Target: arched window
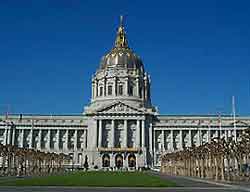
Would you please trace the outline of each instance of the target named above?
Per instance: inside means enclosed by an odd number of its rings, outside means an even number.
[[[108,95],[112,95],[112,85],[108,85]]]

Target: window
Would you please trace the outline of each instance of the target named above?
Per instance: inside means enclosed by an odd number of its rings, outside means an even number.
[[[118,93],[119,95],[123,95],[123,85],[119,85],[118,89]]]
[[[129,96],[133,96],[133,85],[130,85],[128,91]]]
[[[108,88],[108,95],[112,95],[112,85],[109,85]]]
[[[103,96],[103,87],[100,87],[100,91],[99,96]]]

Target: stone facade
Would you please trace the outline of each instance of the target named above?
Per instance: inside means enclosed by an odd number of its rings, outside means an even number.
[[[236,117],[235,122],[231,116],[187,116],[177,116],[159,115],[155,107],[151,104],[150,89],[151,82],[150,77],[146,71],[140,58],[129,47],[122,21],[118,29],[114,48],[101,59],[101,64],[92,78],[92,90],[91,101],[89,105],[85,107],[83,114],[71,116],[47,115],[16,115],[0,116],[0,143],[5,145],[10,144],[25,148],[32,148],[45,151],[70,154],[73,158],[73,166],[83,167],[86,158],[91,168],[137,169],[143,167],[151,167],[160,165],[160,155],[163,153],[178,150],[195,145],[197,146],[211,141],[212,138],[237,136],[246,128],[250,125],[250,117]]]

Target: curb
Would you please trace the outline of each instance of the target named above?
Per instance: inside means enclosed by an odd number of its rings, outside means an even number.
[[[245,191],[249,191],[250,192],[250,188],[246,187],[244,187],[237,185],[223,183],[219,182],[213,181],[202,179],[190,177],[183,177],[182,175],[183,178],[195,181],[208,183],[211,184],[222,186],[227,187],[232,189],[236,189]]]

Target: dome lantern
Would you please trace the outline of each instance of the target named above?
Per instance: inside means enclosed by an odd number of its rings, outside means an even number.
[[[138,70],[143,72],[144,68],[141,59],[133,52],[131,48],[129,48],[124,25],[123,22],[123,16],[120,16],[120,24],[118,28],[114,46],[111,51],[102,57],[100,66],[100,70],[107,70],[112,68],[123,69],[131,69]]]

